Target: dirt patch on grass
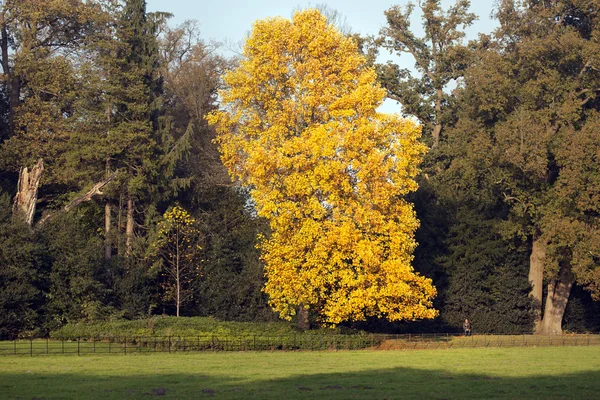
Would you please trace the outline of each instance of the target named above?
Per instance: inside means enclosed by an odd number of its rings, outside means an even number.
[[[151,395],[154,396],[166,396],[167,392],[168,391],[164,388],[153,388],[151,391]]]
[[[343,390],[343,387],[339,385],[330,385],[328,386],[326,386],[319,389],[321,390]]]

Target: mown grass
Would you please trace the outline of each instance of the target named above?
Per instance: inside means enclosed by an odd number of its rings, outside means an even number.
[[[542,347],[538,348],[489,348],[409,351],[271,352],[156,354],[85,356],[2,357],[0,364],[0,396],[4,399],[73,399],[77,398],[104,399],[146,399],[150,397],[161,397],[175,399],[201,398],[222,399],[469,399],[596,399],[600,388],[600,347]]]

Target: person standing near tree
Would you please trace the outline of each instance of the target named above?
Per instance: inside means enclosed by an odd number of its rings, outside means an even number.
[[[463,326],[464,335],[466,336],[470,336],[471,334],[471,324],[468,319],[465,319],[465,323],[464,321]]]

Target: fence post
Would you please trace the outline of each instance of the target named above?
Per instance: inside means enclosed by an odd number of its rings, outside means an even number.
[[[168,353],[171,353],[171,336],[168,336]]]
[[[16,338],[13,342],[14,353],[16,356],[17,352],[17,342]]]
[[[80,354],[80,339],[82,338],[78,337],[77,351],[78,357]]]
[[[46,341],[46,346],[47,354],[49,354],[49,338],[47,338]]]
[[[30,338],[30,356],[33,356],[33,338]]]
[[[61,341],[62,352],[63,356],[65,354],[64,343],[64,336]]]
[[[124,336],[124,353],[126,356],[127,352],[127,336]]]

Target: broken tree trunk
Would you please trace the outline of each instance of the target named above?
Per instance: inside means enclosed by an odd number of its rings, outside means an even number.
[[[43,161],[41,158],[30,171],[26,166],[20,170],[18,184],[18,190],[14,198],[13,211],[13,217],[20,219],[30,226],[32,225],[36,207],[39,184],[44,167]]]

